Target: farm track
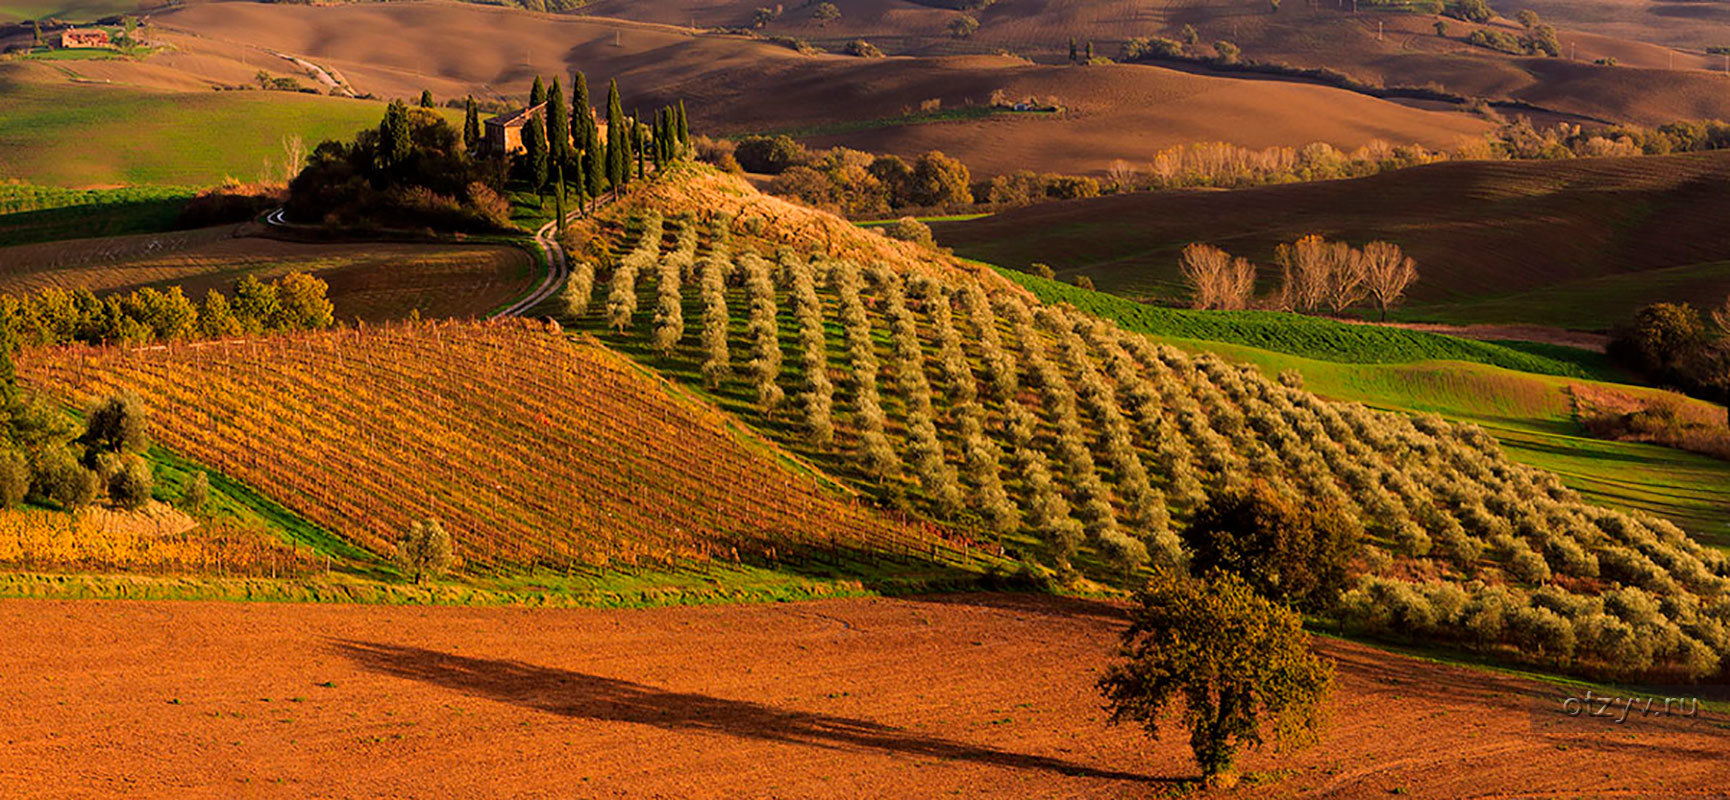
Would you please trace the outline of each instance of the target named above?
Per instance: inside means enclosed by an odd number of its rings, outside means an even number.
[[[952,595],[903,600],[870,599],[640,610],[572,610],[102,601],[0,601],[0,620],[13,646],[0,650],[0,672],[11,677],[0,711],[9,746],[0,750],[0,793],[9,797],[443,796],[742,797],[1144,797],[1195,774],[1181,735],[1150,743],[1135,728],[1106,728],[1093,685],[1121,627],[1119,608],[1090,601],[1019,595]],[[1560,705],[1561,689],[1505,676],[1439,665],[1335,640],[1317,640],[1318,651],[1338,662],[1339,684],[1322,742],[1312,750],[1248,755],[1245,769],[1280,774],[1268,783],[1208,796],[1380,798],[1607,796],[1726,797],[1723,717],[1589,726],[1546,709]]]

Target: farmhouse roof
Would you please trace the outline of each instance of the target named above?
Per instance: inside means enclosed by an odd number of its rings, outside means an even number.
[[[545,107],[545,103],[489,118],[485,123],[489,125],[497,125],[506,127],[521,126],[531,117],[539,113]]]

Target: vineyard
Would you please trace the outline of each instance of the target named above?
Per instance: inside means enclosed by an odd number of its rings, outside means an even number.
[[[305,576],[324,569],[327,562],[309,549],[292,547],[266,533],[223,522],[200,525],[185,515],[159,509],[153,513],[127,512],[95,507],[75,514],[35,509],[0,511],[0,564],[29,571],[54,570],[235,575],[282,577]]]
[[[79,403],[122,389],[136,390],[151,405],[161,444],[259,488],[284,505],[376,555],[391,555],[398,535],[417,520],[437,517],[450,532],[465,571],[481,575],[542,571],[584,575],[636,567],[703,569],[715,561],[839,567],[856,561],[893,562],[909,573],[975,561],[929,526],[900,524],[776,463],[762,442],[741,442],[718,414],[669,397],[667,388],[601,348],[564,340],[528,322],[403,324],[225,343],[179,344],[141,350],[70,347],[27,351],[18,362],[21,377]]]
[[[944,269],[937,259],[863,265],[828,254],[871,251],[877,236],[854,229],[832,238],[821,224],[793,219],[795,235],[775,232],[777,221],[703,202],[704,214],[662,214],[662,203],[613,219],[609,251],[582,265],[564,297],[568,321],[651,367],[701,389],[785,446],[889,504],[1003,541],[1011,553],[1064,573],[1112,579],[1150,562],[1177,563],[1187,558],[1176,532],[1211,492],[1259,480],[1301,503],[1340,508],[1360,523],[1369,546],[1355,566],[1362,579],[1343,601],[1344,623],[1374,634],[1454,643],[1599,674],[1713,675],[1730,646],[1730,562],[1663,519],[1589,506],[1550,474],[1510,462],[1492,437],[1473,426],[1328,402],[1213,355],[1190,356],[1064,306],[1039,305],[993,276]],[[775,244],[799,238],[820,242],[816,257]]]

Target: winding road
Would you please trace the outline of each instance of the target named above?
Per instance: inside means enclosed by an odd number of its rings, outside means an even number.
[[[493,314],[490,318],[520,317],[558,290],[568,274],[569,269],[566,254],[557,240],[556,221],[546,224],[536,231],[535,240],[545,255],[548,268],[547,273],[542,282],[521,299]]]
[[[556,220],[545,224],[535,232],[534,238],[545,257],[548,269],[542,281],[521,298],[507,306],[489,315],[488,319],[494,319],[524,316],[531,310],[556,292],[569,274],[568,260],[564,250],[557,240]],[[267,225],[288,229],[308,230],[322,228],[320,225],[290,222],[285,218],[285,208],[279,207],[265,214],[264,221]],[[571,212],[566,219],[574,217],[578,212]]]

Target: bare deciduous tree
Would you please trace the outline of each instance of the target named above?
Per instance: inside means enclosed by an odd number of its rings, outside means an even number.
[[[1203,243],[1191,243],[1183,249],[1180,265],[1182,272],[1192,291],[1191,304],[1195,309],[1219,308],[1231,266],[1231,255],[1220,249]]]
[[[1365,284],[1367,292],[1377,303],[1381,317],[1385,321],[1387,309],[1402,298],[1407,288],[1416,281],[1418,274],[1414,260],[1404,255],[1399,246],[1385,241],[1378,241],[1367,244],[1362,252],[1365,265]],[[1726,315],[1730,317],[1730,305],[1726,306]]]
[[[1246,310],[1250,305],[1254,292],[1257,267],[1247,259],[1241,257],[1233,259],[1223,281],[1219,307],[1225,310]]]
[[[1313,311],[1327,299],[1333,255],[1330,247],[1320,235],[1309,235],[1289,245],[1281,245],[1276,251],[1276,260],[1282,270],[1281,306],[1290,310]]]
[[[1367,260],[1364,252],[1354,249],[1344,242],[1336,242],[1329,245],[1328,281],[1327,286],[1329,304],[1335,315],[1363,300],[1367,293]]]

